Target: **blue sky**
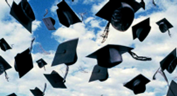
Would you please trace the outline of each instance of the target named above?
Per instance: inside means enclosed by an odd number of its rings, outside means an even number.
[[[157,80],[152,80],[152,76],[159,67],[159,62],[175,48],[176,48],[176,36],[177,38],[176,27],[177,25],[175,13],[177,9],[177,1],[173,0],[155,0],[157,7],[153,6],[151,0],[144,0],[146,4],[146,10],[141,9],[135,14],[135,18],[132,24],[127,31],[123,32],[116,31],[110,24],[110,30],[108,38],[105,43],[101,43],[102,39],[100,36],[103,32],[104,28],[107,23],[106,21],[94,15],[109,1],[107,0],[76,0],[73,3],[72,0],[66,0],[69,6],[75,11],[77,15],[81,18],[79,14],[80,13],[86,12],[83,22],[75,24],[67,28],[59,23],[58,18],[56,13],[57,5],[61,0],[28,0],[35,14],[36,19],[33,23],[32,27],[33,31],[31,35],[18,21],[16,21],[10,14],[10,9],[4,0],[1,0],[0,3],[1,8],[0,11],[0,38],[4,38],[10,45],[13,44],[12,50],[4,51],[0,50],[0,55],[13,67],[7,71],[9,78],[10,78],[8,83],[6,80],[3,73],[0,77],[0,96],[5,96],[14,92],[19,96],[32,96],[30,89],[37,87],[43,91],[44,83],[48,83],[47,84],[46,96],[102,96],[134,96],[134,93],[130,90],[122,86],[126,82],[127,82],[139,74],[142,74],[152,81],[146,85],[146,89],[145,93],[139,94],[136,96],[166,96],[168,89],[166,83],[162,77],[158,73]],[[108,44],[116,44],[135,47],[134,48],[133,52],[135,52],[139,55],[145,56],[152,57],[152,61],[143,62],[134,60],[128,53],[123,54],[123,62],[114,68],[108,69],[109,77],[106,81],[102,82],[97,81],[88,83],[92,71],[94,66],[98,62],[94,59],[86,58],[87,55],[104,46]],[[78,59],[75,64],[70,66],[69,73],[67,77],[66,82],[67,89],[56,89],[52,87],[43,74],[50,74],[54,70],[58,72],[62,76],[64,76],[66,66],[63,64],[58,66],[50,67],[56,50],[58,45],[63,42],[75,38],[79,38],[77,49]],[[18,52],[20,53],[29,47],[33,37],[36,37],[33,47],[32,55],[34,68],[28,73],[23,77],[19,80],[18,73],[14,69],[14,58]],[[150,17],[151,30],[149,34],[145,40],[141,43],[138,39],[132,40],[132,31],[131,27],[141,21]],[[163,18],[167,18],[171,22],[174,27],[170,29],[172,35],[171,39],[166,31],[166,33],[161,33],[156,23],[158,21]],[[54,18],[56,22],[55,27],[57,30],[52,31],[48,31],[42,20],[45,13],[45,9],[49,9],[49,13],[45,16]],[[46,67],[46,72],[38,67],[36,61],[42,57],[48,64]],[[168,78],[169,82],[176,76],[177,72],[176,70],[170,75],[166,70],[165,72]],[[51,54],[43,54],[39,46],[42,45],[43,49]],[[87,73],[85,73],[79,69],[81,65]],[[13,1],[13,0],[7,0],[11,6]],[[21,0],[14,0],[17,4]],[[142,0],[136,0],[139,2]]]

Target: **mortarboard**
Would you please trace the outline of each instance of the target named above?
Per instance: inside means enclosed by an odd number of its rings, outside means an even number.
[[[161,62],[160,60],[160,64],[162,71],[166,69],[169,73],[172,73],[176,67],[177,63],[177,60],[176,47],[172,52],[165,57]]]
[[[13,93],[9,95],[6,96],[18,96],[14,93]]]
[[[45,91],[47,86],[45,82],[45,84],[43,92],[37,87],[34,88],[36,89],[30,89],[30,90],[34,96],[44,96]]]
[[[169,33],[169,37],[171,35],[169,29],[173,27],[173,25],[165,18],[163,18],[163,19],[155,23],[159,26],[160,31],[163,33],[167,31],[167,29]]]
[[[4,38],[3,38],[1,39],[0,40],[0,46],[3,51],[5,51],[9,49],[11,49],[11,48],[7,42],[6,42]]]
[[[129,28],[132,23],[134,19],[134,13],[139,10],[142,6],[143,5],[139,3],[134,0],[109,0],[109,2],[99,10],[96,14],[96,16],[100,17],[108,21],[108,24],[107,24],[103,34],[101,35],[103,38],[102,44],[108,36],[109,28],[110,23],[111,23],[113,27],[117,30],[121,31],[125,31]]]
[[[8,80],[8,77],[6,71],[7,70],[11,68],[10,64],[5,60],[4,59],[4,58],[0,56],[0,76],[4,71],[6,79]]]
[[[19,78],[20,78],[30,71],[33,67],[32,54],[31,56],[30,49],[27,49],[21,53],[18,53],[15,57],[15,69],[18,73],[19,74]]]
[[[44,18],[42,19],[44,23],[48,29],[49,30],[56,30],[54,26],[55,24],[55,20],[51,17],[46,17],[48,18]],[[48,14],[48,10],[46,8],[46,15],[45,13],[44,17]]]
[[[150,18],[148,18],[144,20],[137,24],[132,27],[133,39],[134,39],[138,38],[141,42],[146,38],[149,33],[151,29],[150,22]]]
[[[45,66],[46,65],[48,64],[41,58],[42,59],[40,59],[36,61],[38,64],[39,68],[41,68]]]
[[[78,23],[76,22],[81,22],[81,21],[78,17],[74,12],[68,5],[65,1],[66,0],[62,0],[61,2],[56,5],[60,8],[56,10],[60,23],[65,26],[68,27],[73,24]]]
[[[108,69],[100,66],[99,65],[95,65],[93,70],[92,73],[92,74],[89,81],[90,82],[97,80],[103,81],[107,80],[108,76]]]
[[[175,82],[172,80],[169,87],[168,91],[167,96],[177,96],[177,90],[176,92],[177,86],[176,82]]]
[[[134,94],[136,94],[143,93],[146,89],[146,84],[150,82],[151,81],[142,75],[140,74],[134,78],[130,81],[123,85],[126,87],[130,89],[131,90],[133,90]]]
[[[65,84],[63,83],[65,83],[63,78],[55,71],[53,70],[51,74],[44,74],[44,75],[46,78],[54,88],[66,88]]]
[[[75,39],[74,39],[64,42],[60,44],[59,45],[56,51],[52,64],[52,66],[55,66],[59,64],[65,63],[66,65],[70,65],[75,63],[77,60],[77,54],[76,49],[78,41],[78,38],[77,38]]]
[[[128,52],[134,59],[144,61],[151,60],[151,58],[140,56],[138,56],[130,50],[134,49],[133,48],[120,45],[115,45],[109,44],[105,46],[94,52],[87,56],[87,57],[92,58],[93,58],[97,59],[98,65],[102,67],[110,68],[116,66],[116,65],[121,63],[123,60],[122,61],[122,57],[121,55],[126,52]]]
[[[13,2],[10,12],[11,15],[18,21],[31,33],[32,29],[32,21],[36,20],[35,19],[35,16],[32,9],[30,5],[27,1],[28,0],[22,0],[19,4],[18,6],[15,2]]]

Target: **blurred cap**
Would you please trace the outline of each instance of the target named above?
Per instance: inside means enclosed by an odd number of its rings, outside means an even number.
[[[174,26],[165,18],[163,18],[163,19],[155,23],[159,26],[160,31],[163,33],[167,31],[168,30]]]
[[[132,27],[133,39],[138,38],[141,42],[146,38],[149,33],[151,29],[150,22],[150,18],[148,18],[140,22]]]
[[[48,64],[41,58],[42,59],[40,59],[36,61],[38,64],[39,68],[41,68],[46,65]]]
[[[100,66],[99,65],[95,65],[90,78],[89,82],[91,82],[97,80],[103,81],[107,80],[108,76],[108,69]]]
[[[76,50],[78,42],[78,38],[77,38],[75,39],[74,39],[64,42],[60,44],[59,45],[56,51],[52,64],[52,66],[55,66],[59,64],[65,63],[66,65],[70,65],[75,63],[77,60],[77,54]]]
[[[0,75],[7,70],[11,68],[10,64],[2,57],[0,55]]]
[[[134,78],[130,81],[123,85],[134,92],[134,94],[136,94],[143,93],[146,89],[146,84],[150,82],[151,81],[142,75],[140,74]]]
[[[46,17],[48,18],[44,18],[42,19],[45,25],[48,29],[49,30],[56,30],[54,26],[55,24],[55,20],[51,17]]]
[[[176,82],[175,82],[172,80],[169,87],[167,94],[167,96],[177,96],[177,90],[176,92],[177,86]]]
[[[0,46],[3,51],[5,51],[9,49],[11,49],[11,48],[7,42],[6,42],[4,38],[3,38],[1,39],[0,40]]]
[[[19,78],[23,77],[24,75],[30,71],[33,67],[32,55],[31,54],[29,49],[27,49],[21,53],[18,53],[15,57],[15,69],[19,74]]]
[[[66,87],[63,80],[64,80],[56,71],[52,71],[52,73],[50,74],[44,74],[44,75],[51,85],[55,88],[66,88]]]
[[[44,96],[43,92],[38,88],[37,87],[34,89],[30,89],[30,90],[34,96]]]
[[[60,8],[56,10],[57,12],[58,17],[61,24],[67,27],[68,27],[73,24],[80,22],[81,22],[81,21],[75,13],[68,5],[65,1],[66,0],[62,0],[61,2],[56,5]]]
[[[6,96],[18,96],[14,93],[13,93],[9,95]]]

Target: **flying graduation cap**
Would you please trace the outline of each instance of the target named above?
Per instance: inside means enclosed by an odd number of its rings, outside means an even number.
[[[132,27],[133,39],[134,39],[138,38],[141,42],[146,38],[149,33],[151,29],[150,22],[150,18],[148,18],[140,22]]]
[[[43,92],[37,87],[34,88],[36,89],[30,89],[30,90],[34,96],[44,96],[45,91],[47,86],[46,82],[44,88]]]
[[[11,6],[10,14],[18,21],[31,33],[32,31],[32,23],[35,19],[35,16],[32,9],[30,5],[27,1],[28,0],[21,0],[21,1],[18,6],[13,0],[12,8]],[[10,8],[10,6],[7,1],[7,0],[6,1],[9,6]]]
[[[141,74],[140,74],[125,84],[123,85],[134,92],[134,94],[136,94],[143,93],[146,89],[146,84],[150,82],[150,80]]]
[[[177,96],[177,90],[176,92],[177,87],[177,83],[172,80],[169,87],[167,94],[167,96]]]
[[[57,72],[53,70],[51,74],[44,74],[44,75],[51,85],[55,88],[66,88],[65,83],[64,85],[65,81]]]
[[[13,93],[9,95],[6,96],[18,96],[14,93]]]
[[[18,72],[19,76],[19,78],[23,77],[26,73],[28,73],[33,67],[32,54],[31,56],[30,49],[27,49],[21,53],[18,53],[15,57],[15,63],[14,67],[15,65],[15,70]]]
[[[90,78],[89,82],[91,82],[96,80],[103,81],[107,80],[108,76],[109,78],[108,69],[107,68],[99,66],[100,65],[95,65]]]
[[[54,26],[55,24],[55,20],[51,17],[46,17],[48,18],[44,18],[42,19],[44,23],[48,30],[56,30]],[[45,13],[44,17],[48,14],[48,10],[46,8],[46,15]]]
[[[45,64],[46,66],[47,64],[42,58],[36,61],[38,64],[39,68],[40,68],[44,67],[45,70]]]
[[[125,31],[129,28],[132,23],[134,19],[134,13],[140,9],[140,8],[144,6],[142,4],[137,2],[134,0],[109,0],[109,2],[104,6],[103,6],[101,10],[96,13],[96,16],[100,17],[108,21],[108,24],[107,24],[103,34],[101,35],[103,38],[102,44],[108,36],[109,28],[110,23],[111,23],[113,27],[117,30],[121,31]]]
[[[2,57],[0,55],[0,75],[4,73],[5,73],[5,76],[8,82],[8,77],[6,71],[7,70],[11,68],[10,64]]]
[[[61,2],[56,5],[60,8],[56,10],[60,23],[65,26],[68,27],[73,24],[80,22],[82,21],[78,18],[78,17],[74,12],[65,1],[66,0],[62,0]]]
[[[170,37],[171,35],[169,29],[173,27],[173,25],[165,18],[163,18],[163,19],[155,23],[158,25],[161,32],[164,33],[165,33],[167,30]]]
[[[146,61],[150,60],[152,59],[147,57],[141,56],[139,56],[135,54],[135,53],[131,51],[133,48],[125,46],[119,45],[115,45],[109,44],[101,48],[87,56],[87,57],[92,58],[98,59],[97,60],[98,65],[102,67],[109,68],[113,67],[121,63],[123,60],[121,55],[126,52],[128,52],[133,58],[137,60]]]
[[[0,48],[4,51],[11,49],[11,48],[7,42],[6,42],[4,38],[3,38],[1,39],[0,40]]]

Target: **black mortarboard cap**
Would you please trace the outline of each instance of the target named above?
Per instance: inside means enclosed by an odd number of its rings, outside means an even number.
[[[11,68],[10,64],[2,57],[0,55],[0,74]]]
[[[103,6],[101,10],[98,10],[100,11],[96,13],[96,16],[100,17],[110,22],[111,22],[112,26],[116,29],[120,31],[126,31],[129,27],[133,21],[134,17],[134,13],[139,10],[142,6],[142,5],[134,0],[109,0],[109,2],[104,6]]]
[[[42,59],[40,59],[36,61],[38,64],[39,68],[41,68],[46,65],[48,64],[41,58]]]
[[[11,49],[11,48],[7,42],[6,42],[4,38],[3,38],[1,39],[0,40],[0,46],[3,51],[5,51],[9,49]]]
[[[15,2],[13,2],[10,13],[14,18],[18,21],[31,33],[32,29],[32,21],[36,20],[35,19],[35,16],[32,9],[30,5],[27,1],[28,0],[22,0],[19,4],[18,6]]]
[[[18,96],[14,93],[13,93],[9,95],[6,96]]]
[[[165,57],[160,63],[160,64],[162,71],[166,69],[169,73],[172,73],[176,67],[177,64],[177,60],[176,47],[172,52]]]
[[[42,19],[44,23],[48,29],[49,30],[56,30],[54,26],[55,24],[55,20],[51,17],[46,17],[48,18],[44,18]]]
[[[98,66],[100,65],[95,65],[93,70],[92,73],[92,74],[89,81],[90,82],[97,80],[103,81],[107,80],[108,76],[108,69],[104,67]]]
[[[130,89],[131,90],[133,90],[134,94],[143,93],[146,89],[146,84],[150,82],[150,80],[142,75],[143,74],[140,74],[134,78],[130,81],[123,85],[126,87]]]
[[[56,10],[57,12],[58,17],[61,24],[67,27],[69,27],[69,26],[78,22],[82,22],[81,21],[78,17],[74,12],[68,5],[65,1],[66,0],[62,0],[61,2],[56,5],[60,8]]]
[[[120,56],[124,53],[129,51],[133,49],[133,48],[128,47],[120,45],[113,45],[109,44],[105,46],[96,51],[86,57],[92,58],[96,58],[99,66],[105,67],[108,68],[116,66],[116,65],[121,63],[122,61],[122,56]]]
[[[33,67],[33,63],[31,54],[29,49],[26,50],[21,53],[18,53],[15,57],[15,69],[19,74],[19,78],[20,78],[30,71]]]
[[[60,44],[59,45],[57,49],[53,60],[52,65],[53,66],[64,63],[67,65],[69,65],[74,64],[77,60],[77,54],[76,50],[78,41],[78,38],[74,39],[64,42]]]
[[[44,96],[43,92],[38,88],[37,87],[34,89],[30,89],[30,90],[34,96]]]
[[[52,73],[50,74],[44,74],[44,75],[46,78],[54,88],[66,88],[65,83],[64,85],[64,80],[56,71],[52,71]]]
[[[174,26],[165,18],[163,18],[163,19],[157,22],[156,22],[159,27],[160,31],[163,33],[167,31],[168,30]]]
[[[177,90],[176,92],[177,87],[177,83],[172,80],[169,87],[167,94],[167,96],[177,96]]]
[[[151,29],[150,22],[150,18],[148,18],[140,22],[132,27],[133,39],[134,39],[138,38],[141,42],[146,38],[149,33]]]

